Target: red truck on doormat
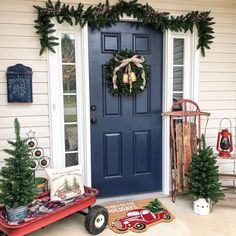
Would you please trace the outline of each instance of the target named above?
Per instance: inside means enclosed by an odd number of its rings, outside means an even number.
[[[132,228],[136,230],[145,230],[148,224],[154,223],[158,221],[168,221],[172,220],[172,217],[167,210],[162,211],[157,213],[153,213],[146,209],[137,209],[127,212],[126,216],[122,218],[114,220],[112,223],[112,227],[114,227],[118,230],[121,231],[125,231],[129,229],[130,228]]]

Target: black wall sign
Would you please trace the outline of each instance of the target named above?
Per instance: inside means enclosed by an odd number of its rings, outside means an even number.
[[[16,64],[16,65],[8,67],[7,72],[7,77],[8,97],[8,102],[10,103],[15,102],[24,103],[28,103],[33,102],[32,95],[32,69],[21,64]]]

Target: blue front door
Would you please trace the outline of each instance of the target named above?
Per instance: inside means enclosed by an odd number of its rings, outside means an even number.
[[[108,26],[100,29],[89,28],[89,59],[91,114],[91,138],[92,160],[92,186],[100,190],[100,196],[109,196],[138,193],[162,190],[162,128],[161,123],[162,101],[162,83],[163,35],[161,32],[135,22],[120,22],[113,26]],[[145,57],[147,63],[151,69],[151,82],[142,94],[132,97],[123,96],[121,97],[112,96],[109,91],[105,83],[105,65],[113,56],[114,52],[125,49],[131,50]]]

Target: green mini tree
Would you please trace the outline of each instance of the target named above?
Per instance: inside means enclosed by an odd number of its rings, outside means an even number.
[[[71,189],[71,187],[70,187],[67,179],[64,179],[64,183],[63,188],[64,191],[70,191]]]
[[[148,205],[146,206],[145,207],[145,208],[154,213],[156,213],[161,212],[165,210],[162,206],[160,202],[156,199],[155,199],[151,201],[150,201]]]
[[[30,169],[32,162],[30,158],[30,151],[28,146],[26,142],[27,140],[22,139],[20,135],[20,125],[17,117],[14,121],[15,132],[16,136],[16,141],[7,141],[12,147],[12,149],[4,149],[5,152],[11,156],[5,160],[5,166],[1,168],[0,175],[0,203],[5,205],[11,208],[17,208],[15,207],[25,206],[31,203],[34,199],[36,195],[36,189],[35,182],[34,171]]]
[[[188,194],[195,198],[205,198],[206,200],[210,199],[214,202],[217,202],[220,198],[224,196],[224,193],[220,189],[221,185],[219,181],[219,175],[218,168],[219,168],[216,164],[216,156],[213,155],[213,149],[206,145],[205,138],[203,134],[201,143],[197,154],[193,155],[191,163],[188,174]]]
[[[80,186],[76,178],[77,177],[73,177],[73,189],[76,189],[80,187]]]

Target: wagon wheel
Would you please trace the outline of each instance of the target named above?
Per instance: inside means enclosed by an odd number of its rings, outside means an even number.
[[[164,214],[164,218],[163,216],[164,220],[170,220],[171,219],[171,215],[167,214]]]
[[[107,225],[108,221],[108,212],[106,208],[102,206],[97,205],[92,208],[91,209],[88,213],[85,219],[85,227],[88,232],[93,235],[95,235],[99,234],[104,230]]]
[[[140,222],[139,221],[136,225],[135,223],[134,229],[138,230],[142,230],[146,228],[146,225],[144,223]]]

